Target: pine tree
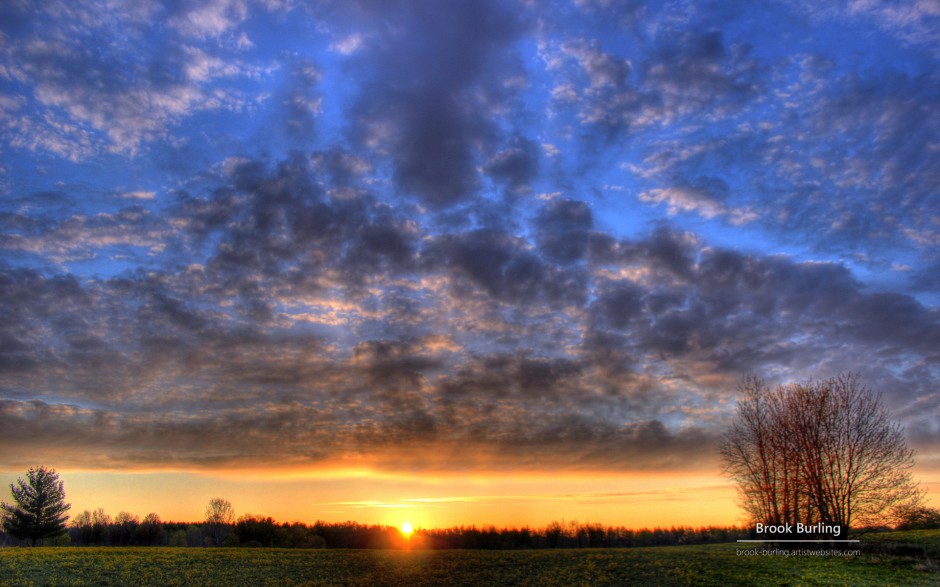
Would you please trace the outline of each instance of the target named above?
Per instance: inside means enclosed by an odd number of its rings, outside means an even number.
[[[14,504],[0,503],[2,513],[4,530],[16,539],[29,539],[34,547],[36,541],[57,536],[65,532],[68,518],[67,512],[72,505],[65,503],[64,485],[55,470],[41,467],[29,469],[26,480],[18,479],[16,483],[10,485]]]

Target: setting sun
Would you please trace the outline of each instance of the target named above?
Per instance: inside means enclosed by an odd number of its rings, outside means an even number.
[[[411,523],[406,521],[401,526],[400,530],[404,536],[409,537],[413,532],[413,528]]]

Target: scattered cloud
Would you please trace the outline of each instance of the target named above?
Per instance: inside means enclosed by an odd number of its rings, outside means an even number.
[[[715,442],[734,408],[736,383],[748,372],[778,383],[852,370],[881,392],[920,450],[935,452],[940,326],[937,304],[940,161],[934,10],[924,3],[855,2],[835,8],[773,2],[760,11],[687,3],[682,11],[643,2],[578,1],[534,10],[528,2],[328,2],[316,5],[220,0],[200,3],[6,3],[0,10],[0,147],[4,154],[0,209],[0,440],[16,468],[40,461],[85,468],[365,467],[385,471],[715,471]],[[356,501],[365,508],[407,505]]]

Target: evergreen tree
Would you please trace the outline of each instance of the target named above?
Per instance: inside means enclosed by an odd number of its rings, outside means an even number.
[[[57,536],[66,532],[67,512],[72,505],[65,503],[64,485],[55,470],[41,467],[29,469],[26,480],[18,479],[16,483],[10,485],[14,504],[0,503],[4,530],[16,539],[29,539],[34,547],[36,541]]]

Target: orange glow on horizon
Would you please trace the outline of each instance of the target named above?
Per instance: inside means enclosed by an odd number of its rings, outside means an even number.
[[[372,476],[303,478],[283,479],[276,475],[239,476],[202,473],[139,473],[83,472],[57,469],[64,482],[72,515],[102,507],[112,516],[124,510],[142,517],[153,511],[165,521],[201,521],[210,498],[224,497],[233,503],[237,517],[246,514],[269,516],[281,522],[354,522],[401,527],[404,518],[414,527],[451,527],[455,526],[540,527],[559,520],[588,522],[631,527],[647,526],[733,524],[738,516],[733,490],[721,479],[701,477],[592,477],[568,475],[527,475],[462,478],[455,476]],[[3,470],[0,480],[6,487],[22,474]]]
[[[226,472],[125,472],[81,471],[57,468],[63,481],[73,517],[85,510],[103,509],[113,517],[124,510],[142,517],[153,511],[164,521],[201,522],[209,499],[222,496],[232,502],[237,515],[269,516],[280,522],[353,522],[393,526],[406,536],[405,523],[414,528],[446,528],[458,526],[543,527],[554,521],[589,523],[632,528],[680,526],[739,525],[745,523],[734,486],[722,476],[680,472],[635,474],[537,473],[532,471],[486,475],[481,473],[463,477],[453,474],[386,474],[359,470],[347,475],[334,470],[331,474],[282,476],[283,471]],[[934,469],[920,469],[916,473],[927,493],[927,504],[935,508],[940,490],[940,474]],[[24,471],[0,471],[0,490],[7,489]]]

